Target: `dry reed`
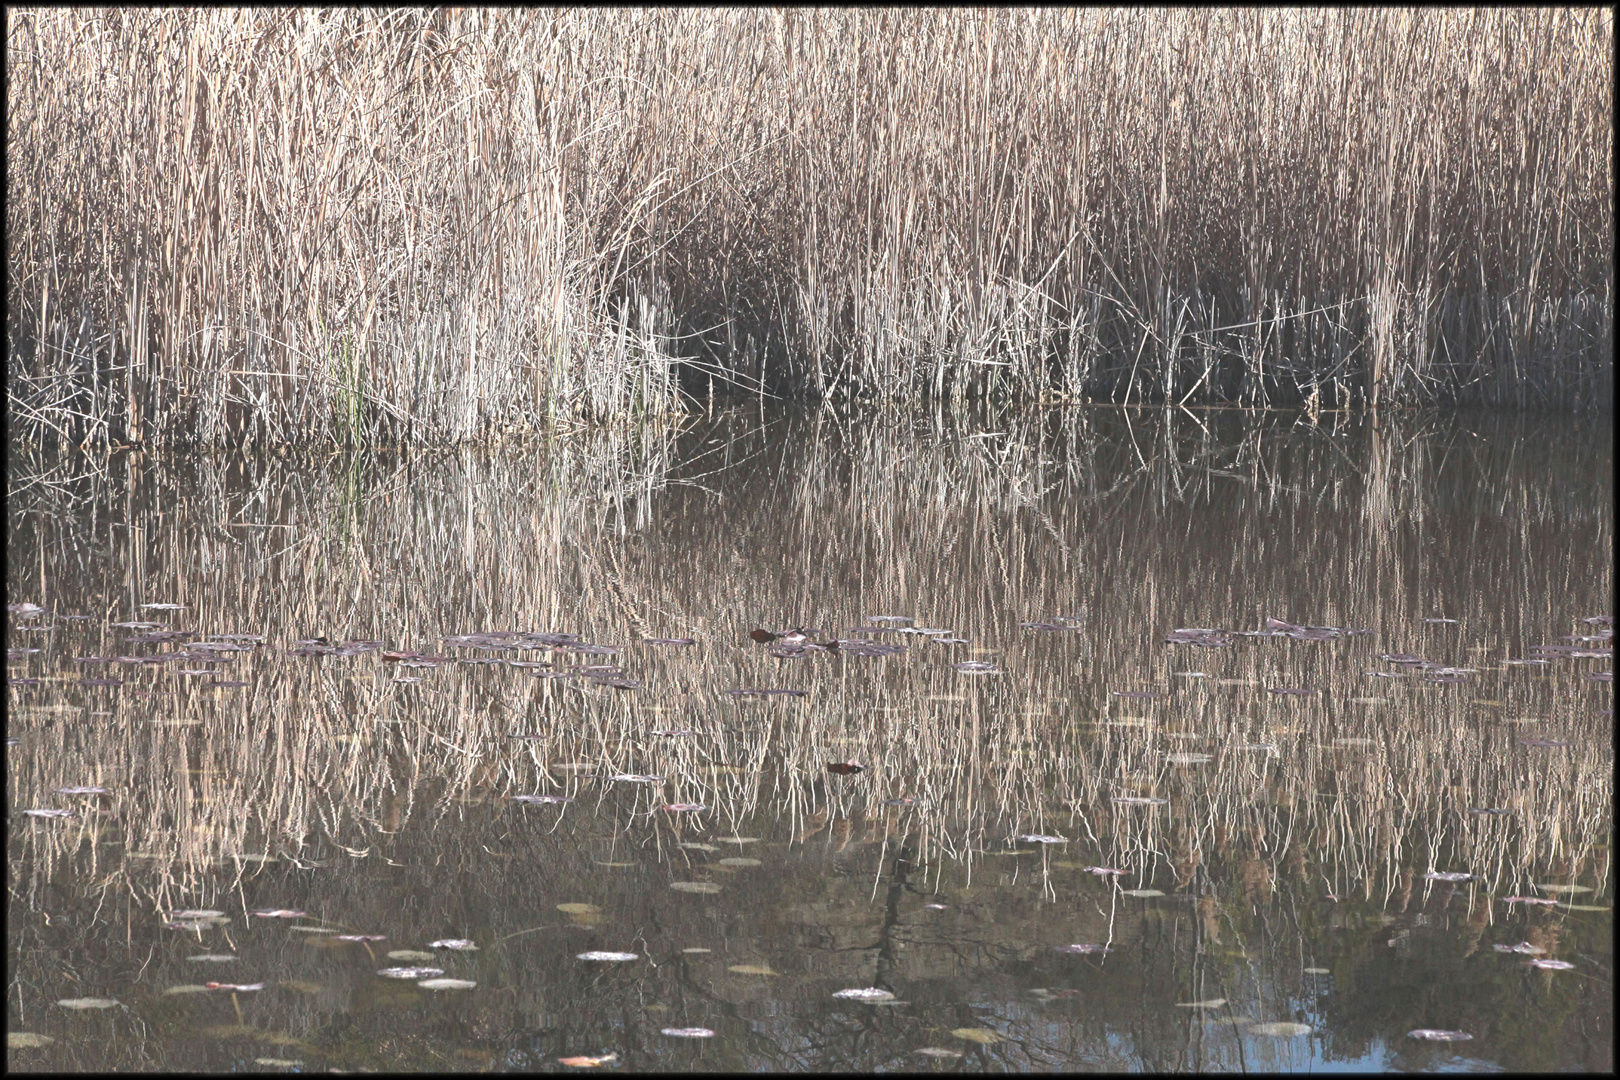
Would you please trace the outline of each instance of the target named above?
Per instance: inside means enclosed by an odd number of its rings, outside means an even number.
[[[1612,395],[1612,14],[1608,9],[1260,11],[401,11],[85,11],[8,9],[8,391],[19,434],[84,442],[460,442],[552,422],[668,413],[725,390],[840,400],[1087,399],[1348,405],[1469,400],[1526,407],[1606,407]]]

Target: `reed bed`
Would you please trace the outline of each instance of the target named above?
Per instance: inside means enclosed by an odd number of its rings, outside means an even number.
[[[1607,408],[1612,397],[1612,13],[1607,8],[1464,11],[731,11],[85,11],[8,10],[8,393],[19,436],[99,443],[449,443],[496,438],[559,420],[663,416],[730,392],[838,401],[1107,400],[1344,406],[1470,401],[1527,408]]]

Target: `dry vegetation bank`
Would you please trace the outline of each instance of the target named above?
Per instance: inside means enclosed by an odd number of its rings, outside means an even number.
[[[8,390],[16,432],[103,442],[463,441],[562,417],[596,419],[679,411],[718,388],[819,398],[1217,400],[1318,405],[1473,400],[1533,407],[1606,406],[1612,395],[1612,14],[1608,9],[1260,11],[854,10],[73,11],[8,10]]]

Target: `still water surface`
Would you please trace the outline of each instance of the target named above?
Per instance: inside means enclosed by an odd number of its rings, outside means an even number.
[[[1087,409],[994,418],[825,419],[734,410],[663,431],[581,433],[540,448],[481,453],[11,460],[8,508],[8,1066],[50,1070],[653,1070],[1606,1070],[1612,1066],[1612,727],[1613,449],[1607,423],[1477,415],[1365,419]]]

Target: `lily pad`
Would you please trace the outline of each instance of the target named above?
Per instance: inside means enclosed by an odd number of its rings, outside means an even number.
[[[718,861],[720,866],[735,867],[753,867],[762,865],[761,860],[757,859],[742,857],[728,857]]]
[[[717,883],[709,882],[672,882],[669,887],[675,891],[700,894],[714,894],[722,891],[723,886]]]
[[[476,981],[448,978],[429,978],[418,982],[417,985],[429,990],[449,990],[470,989],[476,987]]]
[[[629,962],[639,959],[639,954],[625,952],[603,951],[594,950],[576,955],[577,959],[595,962]]]
[[[895,1000],[895,994],[877,987],[847,989],[836,992],[831,996],[838,999],[851,1000],[872,1003]]]
[[[55,1003],[61,1007],[73,1010],[87,1010],[113,1008],[121,1004],[116,999],[85,997],[87,998],[60,999]]]
[[[951,1034],[958,1038],[985,1045],[990,1045],[1004,1041],[1004,1036],[992,1030],[984,1028],[969,1028],[965,1027],[952,1030]]]
[[[443,975],[443,969],[432,967],[392,967],[378,970],[377,975],[387,978],[402,979],[417,979],[434,976]]]
[[[706,1028],[693,1027],[689,1028],[661,1028],[661,1034],[671,1037],[684,1038],[714,1038],[715,1032]]]
[[[727,970],[737,974],[761,976],[776,976],[780,974],[771,969],[768,965],[757,965],[741,964],[729,966]]]
[[[1160,890],[1148,888],[1121,890],[1124,895],[1143,898],[1161,897],[1166,894]]]
[[[1293,1022],[1269,1022],[1250,1025],[1247,1029],[1249,1034],[1281,1038],[1300,1036],[1311,1033],[1313,1029],[1310,1025]]]
[[[1540,884],[1535,887],[1556,895],[1589,893],[1593,891],[1591,887],[1573,884]]]
[[[593,904],[576,902],[574,903],[563,903],[556,905],[556,909],[566,914],[580,916],[596,915],[601,914],[602,910],[599,906]]]
[[[1197,1010],[1216,1009],[1226,1004],[1227,999],[1223,998],[1215,998],[1185,1003],[1176,1003],[1177,1007],[1186,1008]]]
[[[432,961],[435,957],[433,953],[417,950],[407,949],[391,950],[386,955],[387,959],[403,961]]]
[[[429,943],[429,948],[440,949],[447,949],[459,951],[477,951],[478,947],[471,939],[441,939]]]

